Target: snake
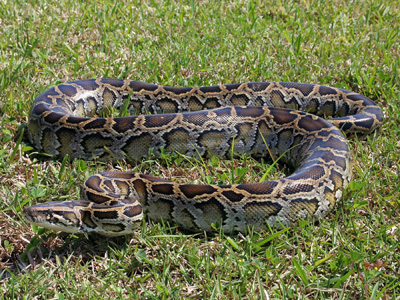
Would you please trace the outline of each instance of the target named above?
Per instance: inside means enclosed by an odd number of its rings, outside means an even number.
[[[339,88],[315,84],[288,82],[255,82],[197,87],[172,87],[125,79],[100,78],[67,82],[49,88],[35,99],[29,114],[27,130],[30,142],[41,153],[47,153],[57,158],[111,161],[140,161],[150,154],[159,156],[166,151],[199,158],[229,157],[233,154],[249,154],[257,158],[267,158],[289,166],[294,171],[280,179],[258,182],[219,185],[205,184],[184,184],[134,172],[111,171],[90,176],[83,185],[81,200],[46,202],[23,208],[23,216],[27,222],[49,229],[71,233],[93,232],[107,236],[132,234],[142,225],[143,216],[157,222],[167,222],[192,232],[211,232],[218,229],[226,233],[245,232],[251,228],[259,231],[292,226],[304,218],[319,220],[327,215],[341,199],[351,179],[351,153],[346,136],[364,136],[381,127],[383,120],[382,109],[369,98],[358,93]],[[124,110],[127,116],[115,116],[115,112]],[[106,113],[115,108],[113,116]]]

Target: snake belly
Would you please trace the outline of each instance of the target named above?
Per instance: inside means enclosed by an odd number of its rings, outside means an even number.
[[[171,222],[189,231],[212,231],[215,223],[225,232],[245,232],[248,226],[260,231],[272,227],[290,226],[298,220],[311,217],[317,219],[324,217],[340,199],[350,180],[350,151],[346,140],[339,128],[347,135],[365,135],[382,126],[383,113],[378,105],[365,96],[343,89],[311,84],[272,82],[247,83],[202,87],[166,87],[142,82],[117,79],[93,79],[68,82],[48,89],[35,100],[31,109],[28,124],[29,139],[38,151],[49,153],[57,157],[110,160],[126,159],[136,161],[146,157],[151,149],[153,154],[160,155],[163,150],[191,156],[213,156],[224,157],[232,153],[248,153],[258,157],[271,157],[293,167],[294,172],[285,178],[258,183],[227,185],[204,185],[182,184],[142,174],[125,172],[108,172],[91,176],[84,184],[83,192],[85,200],[41,203],[24,209],[24,217],[29,222],[46,228],[76,233],[93,231],[108,237],[132,233],[141,221],[144,213],[151,220]],[[131,117],[97,117],[109,108],[120,108],[127,104]]]

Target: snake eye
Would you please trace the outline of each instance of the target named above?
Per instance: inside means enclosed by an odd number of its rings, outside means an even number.
[[[62,224],[66,226],[79,226],[79,219],[74,212],[58,212],[53,214],[53,220],[54,220],[59,224],[61,225]]]

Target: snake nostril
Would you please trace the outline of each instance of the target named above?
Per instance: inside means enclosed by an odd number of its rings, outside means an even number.
[[[25,220],[31,221],[32,219],[32,208],[30,207],[24,207],[23,210],[23,216]]]

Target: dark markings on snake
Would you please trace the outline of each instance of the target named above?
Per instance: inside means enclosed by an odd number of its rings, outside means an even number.
[[[216,192],[216,190],[213,186],[209,185],[198,185],[190,184],[180,185],[180,189],[182,192],[186,197],[186,198],[191,199],[202,194],[211,194],[215,192]]]
[[[95,81],[88,79],[90,80],[86,80],[76,81],[73,83],[79,86],[80,86],[86,90],[90,90],[93,91],[99,88],[99,86]]]
[[[102,211],[96,210],[98,211],[94,211],[94,215],[96,218],[103,219],[114,219],[118,217],[118,212],[114,210],[106,210]]]
[[[243,194],[237,193],[233,191],[223,191],[222,193],[229,201],[234,202],[240,202],[245,196]]]
[[[170,123],[175,120],[176,116],[173,114],[163,114],[161,115],[146,115],[145,117],[145,121],[144,125],[147,127],[151,128],[156,127],[168,125]]]
[[[134,129],[135,127],[134,121],[135,121],[137,117],[133,116],[129,117],[120,117],[114,118],[115,123],[112,126],[113,129],[118,132],[126,132],[126,131]]]
[[[124,215],[125,215],[130,218],[133,217],[134,217],[142,213],[142,207],[140,205],[137,205],[133,206],[129,206],[125,208],[124,209]]]
[[[61,85],[58,86],[58,88],[60,91],[68,96],[74,96],[77,92],[76,88],[74,86],[61,84]]]
[[[123,87],[124,83],[124,81],[120,79],[114,79],[110,78],[112,79],[102,79],[102,82],[110,85],[114,87],[118,87],[119,88]]]
[[[169,195],[173,194],[174,190],[173,189],[173,185],[171,184],[156,184],[155,186],[154,184],[152,190],[156,193],[164,194]]]
[[[86,123],[83,128],[85,130],[95,129],[99,127],[100,126],[105,126],[106,122],[106,119],[102,118],[95,118],[91,120],[89,121],[91,122]]]
[[[255,195],[265,194],[269,194],[273,192],[274,188],[278,185],[278,181],[268,181],[270,182],[255,183],[245,184],[241,184],[237,186],[237,189],[246,191],[247,192],[251,194],[257,194]]]

